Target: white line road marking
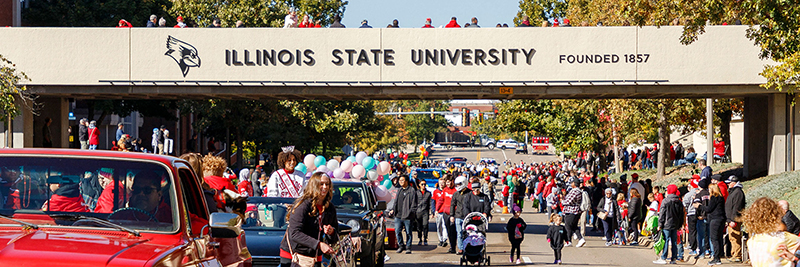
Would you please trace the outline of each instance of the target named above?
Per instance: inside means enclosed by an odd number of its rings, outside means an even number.
[[[504,157],[504,161],[505,160],[509,159],[507,157],[504,149],[501,149],[501,151]]]
[[[524,263],[528,264],[532,263],[531,259],[528,257],[522,257]]]

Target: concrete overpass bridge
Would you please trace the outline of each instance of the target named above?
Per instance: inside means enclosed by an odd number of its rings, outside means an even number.
[[[310,99],[335,100],[426,99],[575,99],[598,98],[745,98],[745,173],[749,175],[784,172],[800,166],[797,119],[786,95],[759,87],[765,80],[758,74],[768,62],[758,59],[759,49],[745,37],[746,26],[713,26],[692,45],[685,46],[678,43],[682,27],[602,27],[446,29],[346,29],[208,28],[186,29],[158,28],[0,28],[0,52],[30,76],[28,87],[45,105],[40,117],[26,112],[12,123],[13,141],[8,146],[33,147],[34,129],[40,129],[44,116],[56,118],[53,124],[61,133],[57,146],[66,146],[68,99]]]

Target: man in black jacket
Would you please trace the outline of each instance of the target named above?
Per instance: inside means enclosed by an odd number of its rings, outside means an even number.
[[[786,227],[787,231],[792,234],[796,235],[800,234],[800,220],[790,209],[788,201],[784,200],[779,200],[778,204],[784,212],[784,216],[782,217],[782,221]]]
[[[398,247],[397,253],[401,253],[405,250],[406,254],[410,254],[412,242],[411,223],[412,219],[415,219],[415,210],[418,206],[417,190],[409,186],[409,177],[406,175],[402,175],[398,180],[399,187],[393,207],[389,214],[395,218],[395,231]],[[403,238],[403,230],[406,234],[407,240],[404,245]]]
[[[737,177],[732,175],[728,178],[726,182],[729,188],[728,193],[728,197],[725,203],[725,208],[728,226],[727,227],[729,239],[731,246],[731,255],[730,262],[742,262],[741,244],[742,240],[740,213],[745,207],[745,194],[743,193],[742,186]]]
[[[466,184],[466,178],[460,175],[456,180],[456,186],[457,192],[454,193],[451,199],[450,214],[453,215],[450,219],[451,219],[451,223],[454,223],[456,228],[457,241],[457,254],[460,255],[463,253],[462,240],[462,227],[464,216],[467,216],[463,212],[463,200],[465,195],[469,194],[470,190]]]
[[[463,195],[462,206],[462,211],[463,217],[473,212],[477,212],[481,213],[488,218],[491,218],[491,201],[487,195],[481,192],[481,184],[476,182],[471,184],[472,192]]]
[[[78,139],[80,143],[80,148],[83,149],[88,149],[88,121],[86,118],[82,118],[79,122]]]
[[[657,264],[666,264],[666,260],[669,253],[668,247],[671,247],[672,253],[670,264],[674,264],[678,256],[677,231],[683,227],[685,214],[682,202],[677,196],[678,192],[677,185],[672,184],[667,187],[667,195],[663,201],[659,212],[658,229],[663,231],[665,242],[662,254],[660,259],[653,262]]]

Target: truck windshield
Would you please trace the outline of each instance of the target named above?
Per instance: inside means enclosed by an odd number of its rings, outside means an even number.
[[[173,208],[176,202],[172,177],[164,166],[156,163],[121,159],[64,157],[54,156],[21,156],[9,155],[0,157],[0,214],[23,221],[34,223],[40,226],[63,226],[112,228],[109,224],[87,219],[84,217],[94,217],[129,229],[151,231],[164,231],[171,232],[177,230],[176,215]],[[0,219],[0,225],[14,224],[13,221]]]
[[[345,209],[359,211],[368,209],[363,190],[360,184],[358,185],[346,185],[333,183],[333,194],[332,203],[336,206],[337,210],[340,209]]]
[[[247,209],[245,222],[243,225],[243,230],[255,230],[259,231],[270,230],[277,230],[275,231],[285,230],[288,226],[286,219],[288,209],[292,204],[292,202],[262,202],[260,203],[247,203]]]

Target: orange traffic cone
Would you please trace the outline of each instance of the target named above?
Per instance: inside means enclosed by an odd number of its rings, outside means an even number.
[[[508,214],[509,212],[508,208],[509,207],[505,206],[503,208],[502,214]]]

